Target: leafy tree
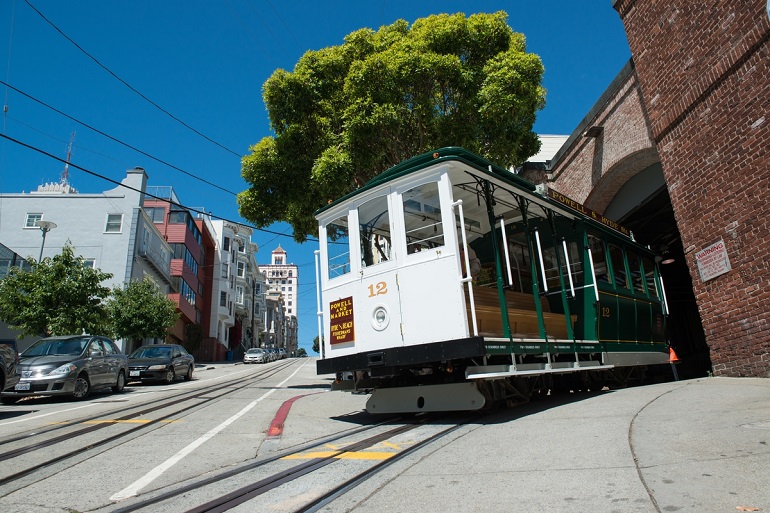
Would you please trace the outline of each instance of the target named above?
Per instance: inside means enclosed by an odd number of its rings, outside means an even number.
[[[315,353],[319,353],[319,338],[320,337],[316,336],[313,341],[313,344],[312,349]]]
[[[100,284],[113,275],[85,265],[83,256],[75,256],[73,247],[67,242],[59,255],[37,262],[33,259],[29,259],[31,270],[12,268],[7,277],[0,281],[0,319],[21,332],[19,338],[27,336],[50,336],[86,333],[103,335],[109,332],[106,312],[103,301],[110,293],[110,289]]]
[[[297,352],[297,356],[300,357],[306,357],[307,355],[305,348],[298,348]]]
[[[132,280],[125,288],[115,287],[112,292],[112,298],[106,303],[113,333],[118,338],[123,338],[134,341],[140,341],[146,338],[156,338],[165,339],[169,329],[175,324],[179,317],[175,303],[166,296],[162,294],[150,279]]]
[[[462,146],[506,167],[521,163],[539,150],[539,141],[532,129],[536,111],[544,106],[545,91],[541,86],[543,67],[538,55],[526,52],[524,35],[514,32],[507,24],[507,14],[500,12],[494,14],[454,15],[441,14],[417,20],[411,27],[403,19],[377,30],[361,29],[346,36],[342,45],[304,53],[292,73],[278,68],[263,85],[263,96],[275,136],[263,138],[242,161],[242,176],[251,186],[237,196],[241,215],[261,228],[278,220],[292,224],[295,239],[300,242],[318,231],[312,213],[327,202],[348,193],[381,172],[410,157],[446,146]]]

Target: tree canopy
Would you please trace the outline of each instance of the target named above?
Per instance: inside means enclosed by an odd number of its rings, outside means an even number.
[[[292,225],[295,239],[300,242],[317,233],[314,210],[360,186],[378,174],[412,156],[447,146],[462,146],[502,166],[518,165],[539,150],[540,142],[532,130],[536,112],[544,106],[545,91],[541,86],[543,67],[539,56],[526,52],[525,37],[509,28],[505,12],[490,14],[442,14],[416,20],[411,26],[403,19],[375,31],[363,28],[346,36],[342,45],[304,53],[292,72],[278,68],[263,85],[263,96],[274,136],[266,137],[250,148],[251,153],[242,159],[242,175],[250,187],[237,196],[241,215],[261,228],[282,220]]]
[[[0,318],[13,328],[21,331],[20,336],[53,336],[86,333],[105,336],[110,332],[103,300],[110,295],[110,289],[100,284],[113,276],[85,264],[83,257],[76,257],[72,247],[68,242],[59,255],[38,262],[30,260],[31,270],[12,268],[9,273],[0,283]]]
[[[156,338],[165,339],[169,328],[173,326],[179,317],[175,303],[159,291],[154,283],[148,279],[140,280],[132,280],[125,288],[115,287],[112,292],[112,296],[106,306],[114,337],[137,341],[146,338]]]

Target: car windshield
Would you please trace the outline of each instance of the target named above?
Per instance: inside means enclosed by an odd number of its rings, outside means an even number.
[[[141,347],[134,351],[130,356],[130,358],[166,358],[170,357],[171,351],[171,347]]]
[[[67,355],[76,356],[81,354],[88,343],[89,338],[75,338],[71,339],[44,339],[40,340],[25,350],[20,356],[37,356],[60,355]]]
[[[252,348],[247,351],[247,353],[253,354],[254,353],[260,353],[263,351],[260,349],[256,348]]]

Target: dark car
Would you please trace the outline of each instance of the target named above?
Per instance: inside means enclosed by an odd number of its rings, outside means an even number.
[[[172,344],[143,345],[129,355],[129,381],[162,381],[166,383],[171,383],[178,377],[183,377],[187,382],[192,379],[194,367],[194,358],[180,345]]]
[[[14,388],[16,384],[19,380],[19,376],[17,372],[17,367],[19,360],[17,348],[15,340],[0,340],[0,392],[8,388]]]
[[[86,335],[67,336],[43,338],[29,347],[19,355],[18,371],[20,378],[14,387],[3,391],[1,396],[3,404],[12,404],[24,397],[50,395],[70,395],[77,399],[85,399],[93,389],[110,388],[116,392],[122,391],[125,385],[128,371],[128,361],[126,355],[122,354],[113,341],[105,337]]]

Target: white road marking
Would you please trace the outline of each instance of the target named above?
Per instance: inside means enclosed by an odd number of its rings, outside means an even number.
[[[63,410],[59,410],[43,414],[37,415],[33,417],[27,417],[17,420],[0,423],[0,426],[4,426],[12,424],[34,420],[52,415],[63,413],[93,406],[93,404],[87,404],[75,407]],[[18,406],[17,404],[16,408],[22,408],[23,406]]]
[[[305,362],[293,373],[283,381],[249,404],[240,411],[206,433],[196,440],[156,467],[129,486],[110,497],[110,500],[117,502],[135,496],[143,488],[147,486],[153,481],[196,449],[249,411],[264,399],[268,397],[281,387],[299,372],[299,370],[308,362]]]

